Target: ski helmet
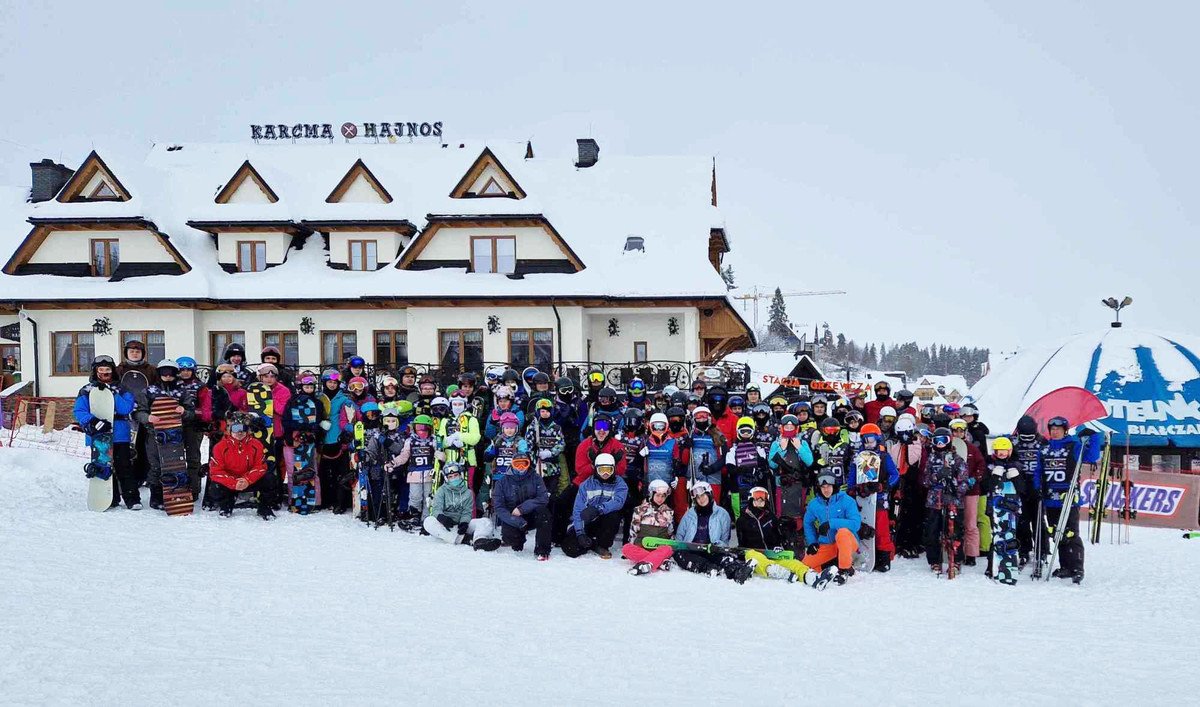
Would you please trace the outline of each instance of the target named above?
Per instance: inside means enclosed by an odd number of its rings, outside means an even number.
[[[728,400],[728,407],[740,407],[745,408],[745,400],[743,396],[737,395],[732,395]]]
[[[907,389],[902,389],[897,393],[895,397],[899,401],[905,406],[913,400],[914,394]]]
[[[543,384],[550,385],[550,378],[548,374],[544,372],[540,371],[533,376],[532,382],[535,386]]]
[[[707,493],[711,498],[713,493],[711,485],[705,481],[696,481],[693,485],[690,492],[692,497],[695,498]]]
[[[992,440],[992,452],[1001,451],[1013,451],[1013,446],[1012,441],[1007,437],[1002,436]]]
[[[321,381],[340,381],[341,376],[337,370],[333,369],[327,369],[321,373]]]
[[[463,414],[465,412],[467,405],[466,399],[460,394],[456,394],[450,398],[449,403],[452,414],[456,416]]]
[[[412,402],[408,400],[399,400],[394,402],[395,407],[402,418],[412,416],[414,410],[414,406]]]
[[[1054,416],[1047,423],[1047,429],[1058,427],[1067,430],[1070,426],[1068,419],[1063,416]]]
[[[385,375],[380,382],[380,387],[384,389],[389,387],[398,388],[399,386],[399,381],[394,377],[390,375]]]
[[[667,415],[661,412],[659,413],[654,413],[650,419],[650,430],[662,432],[668,428],[669,422]]]
[[[772,413],[770,407],[764,403],[759,402],[750,407],[751,416],[757,421],[769,419]]]
[[[613,388],[605,386],[606,387],[601,388],[597,395],[598,400],[603,400],[606,398],[613,402],[617,401],[617,393]]]
[[[352,356],[349,360],[349,364],[348,364],[350,368],[360,368],[365,367],[365,360],[360,356]]]
[[[910,416],[906,415],[899,418],[896,423],[894,428],[897,434],[900,434],[906,432],[911,432],[915,430],[915,422]]]
[[[487,369],[485,373],[485,379],[488,384],[494,384],[500,381],[505,369],[501,366],[492,366]]]
[[[653,479],[648,486],[648,496],[652,498],[656,493],[662,493],[669,496],[670,492],[670,485],[665,481],[661,479]]]
[[[882,434],[881,430],[877,424],[869,423],[864,425],[859,429],[860,435],[864,437],[870,435],[881,436]]]
[[[765,488],[761,486],[756,486],[751,488],[749,494],[751,501],[756,500],[769,500],[769,491]]]
[[[744,416],[737,420],[736,426],[738,437],[745,439],[749,439],[753,434],[756,428],[755,422],[752,417]],[[743,435],[743,431],[745,431],[746,435]]]
[[[881,388],[889,393],[890,393],[890,383],[885,380],[877,381],[873,387],[874,392],[878,395]]]
[[[560,377],[555,383],[555,387],[559,395],[565,398],[570,396],[574,393],[575,385],[575,381],[568,377]]]
[[[173,376],[178,375],[179,367],[176,361],[172,359],[162,359],[155,368],[161,377],[164,373],[168,373]]]
[[[439,396],[434,398],[430,404],[430,410],[434,416],[440,418],[445,417],[449,414],[450,408],[450,403],[447,398]]]
[[[826,472],[822,472],[817,477],[817,482],[818,486],[822,486],[827,485],[836,486],[836,478],[832,473]]]
[[[102,366],[107,366],[115,370],[115,363],[112,357],[107,355],[99,355],[94,358],[92,362],[91,367],[93,370]]]
[[[179,369],[182,370],[186,369],[195,371],[197,367],[197,363],[194,358],[187,356],[183,356],[176,359]]]
[[[511,426],[515,427],[519,426],[519,419],[515,413],[511,412],[504,412],[499,417],[499,421],[501,428]]]
[[[521,372],[521,379],[528,385],[532,387],[534,377],[539,373],[539,369],[533,366],[528,366]]]
[[[278,376],[278,371],[277,367],[269,363],[262,363],[257,367],[256,372],[259,376],[270,375]]]
[[[442,473],[444,478],[448,479],[452,476],[463,476],[463,469],[461,464],[457,462],[446,462],[442,469]]]
[[[967,430],[967,425],[966,421],[959,418],[954,418],[949,423],[949,427],[952,431],[959,430]]]
[[[895,418],[897,415],[896,409],[891,406],[885,406],[880,409],[879,414],[880,417],[891,417]]]
[[[381,408],[375,401],[369,401],[362,404],[360,408],[360,411],[364,417],[366,417],[373,414],[377,416],[381,413]]]
[[[643,427],[644,419],[644,414],[642,410],[635,408],[630,408],[625,411],[622,422],[624,429],[629,430],[639,430]]]
[[[935,447],[944,448],[949,445],[952,437],[949,428],[945,427],[939,427],[934,430],[933,437],[933,443]]]
[[[609,479],[615,474],[616,468],[616,462],[612,454],[603,453],[596,456],[594,463],[594,468],[597,475],[603,480]]]
[[[646,390],[646,383],[640,378],[634,377],[629,383],[627,387],[630,394],[642,396]]]
[[[540,414],[540,411],[545,410],[552,412],[554,403],[549,398],[540,398],[535,401],[534,406],[535,410]]]
[[[670,398],[680,392],[680,389],[676,386],[672,384],[664,386],[662,390],[663,394]]]
[[[504,399],[508,399],[513,397],[513,393],[511,389],[506,386],[500,386],[495,389],[494,396],[497,400]]]
[[[360,376],[354,376],[349,380],[347,387],[352,390],[356,388],[359,390],[365,390],[367,386],[367,380]]]
[[[978,408],[973,404],[968,403],[960,408],[960,416],[967,416],[978,417],[979,413]]]
[[[860,411],[856,410],[851,410],[846,413],[845,417],[845,421],[847,425],[852,421],[856,421],[860,423],[864,421],[864,417]]]
[[[413,419],[412,423],[414,426],[419,425],[424,425],[432,428],[433,424],[433,419],[429,415],[421,414],[423,415],[418,415]]]
[[[1037,435],[1037,422],[1032,416],[1024,415],[1019,420],[1017,424],[1017,432],[1022,435]]]
[[[501,376],[501,381],[505,383],[518,383],[522,380],[520,374],[513,369],[509,368],[510,369],[505,369]]]
[[[830,436],[839,433],[841,430],[841,423],[836,418],[828,417],[821,422],[820,428],[823,435]]]

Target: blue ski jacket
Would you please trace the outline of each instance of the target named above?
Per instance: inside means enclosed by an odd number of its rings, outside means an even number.
[[[1042,456],[1043,487],[1045,491],[1045,506],[1049,508],[1061,508],[1078,463],[1095,464],[1099,461],[1103,440],[1101,435],[1094,434],[1086,437],[1068,436],[1060,440],[1047,440]],[[1073,499],[1073,506],[1078,506],[1080,502],[1080,495],[1077,491]]]
[[[834,544],[837,531],[844,528],[854,533],[857,538],[862,521],[857,503],[843,491],[837,490],[827,500],[818,493],[807,505],[804,518],[804,531],[806,544]],[[829,530],[823,534],[817,533],[817,528],[824,523],[829,523]]]
[[[131,430],[129,418],[135,407],[135,401],[132,393],[121,390],[119,386],[110,385],[114,398],[113,443],[129,443],[131,439]],[[93,417],[90,411],[89,397],[91,390],[95,387],[95,383],[89,383],[80,389],[73,408],[73,414],[77,423],[86,430]],[[90,446],[92,442],[91,437],[85,435],[87,445]]]
[[[527,469],[524,473],[511,472],[496,478],[493,499],[496,519],[503,524],[524,530],[527,526],[526,518],[531,514],[547,507],[549,500],[549,494],[542,479]],[[512,510],[520,508],[521,516],[512,516]]]
[[[708,528],[711,545],[729,546],[732,522],[729,514],[724,508],[714,505],[709,521]],[[676,530],[675,539],[684,542],[693,542],[697,531],[699,522],[696,511],[693,506],[683,515]]]
[[[628,494],[628,487],[624,479],[614,474],[607,483],[602,481],[594,474],[583,481],[579,487],[574,503],[572,515],[572,524],[576,533],[582,533],[585,525],[581,517],[582,512],[587,508],[594,508],[602,515],[610,514],[621,510],[625,505]]]

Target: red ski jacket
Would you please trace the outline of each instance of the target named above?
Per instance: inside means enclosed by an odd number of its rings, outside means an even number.
[[[236,488],[236,484],[239,479],[245,479],[249,485],[253,485],[266,474],[266,466],[262,444],[251,436],[240,442],[234,440],[232,436],[226,435],[213,449],[210,460],[209,475],[210,480],[232,490]]]
[[[589,438],[579,445],[576,452],[575,475],[572,482],[577,486],[594,474],[594,460],[599,454],[606,453],[611,454],[616,462],[616,475],[624,477],[626,470],[626,462],[624,446],[615,436],[609,436],[602,445],[597,445],[595,436]]]

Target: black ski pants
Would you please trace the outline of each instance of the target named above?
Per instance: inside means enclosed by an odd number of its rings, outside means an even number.
[[[130,443],[114,443],[112,447],[113,467],[113,475],[114,479],[112,504],[116,505],[122,501],[129,507],[136,503],[140,503],[139,484],[133,472]]]
[[[943,564],[942,537],[948,515],[946,509],[927,509],[926,514],[924,540],[927,560],[930,565]],[[963,523],[964,513],[959,508],[954,523],[953,539],[959,542],[959,557],[962,553]],[[956,561],[959,559],[954,557],[952,561]]]
[[[1020,552],[1023,557],[1027,557],[1032,552],[1033,548],[1036,524],[1041,521],[1038,517],[1039,502],[1040,498],[1038,491],[1032,491],[1022,496],[1022,507],[1017,525],[1017,536]]]
[[[1084,569],[1084,544],[1079,534],[1079,509],[1076,505],[1070,509],[1066,522],[1066,532],[1058,547],[1059,564],[1064,571],[1073,573]],[[1045,512],[1047,527],[1054,527],[1058,522],[1061,511],[1061,507],[1046,507]],[[1050,542],[1050,532],[1046,532],[1042,552],[1048,555]],[[1047,567],[1046,571],[1053,569]]]
[[[194,497],[198,497],[201,486],[201,445],[204,438],[204,430],[200,427],[184,424],[183,433],[185,449],[185,457],[190,484]]]
[[[278,480],[269,470],[259,480],[243,491],[239,492],[216,483],[212,484],[211,489],[213,502],[223,511],[232,511],[239,493],[258,493],[258,510],[261,514],[265,509],[270,509],[276,501],[278,489]]]
[[[552,497],[552,503],[547,507],[552,509],[553,516],[552,525],[552,539],[554,543],[561,545],[564,540],[571,522],[574,504],[579,488],[572,482],[556,497]]]
[[[902,496],[898,507],[895,544],[898,550],[911,552],[920,550],[926,547],[924,531],[927,511],[925,507],[927,493],[916,478],[916,469],[911,469],[902,480]]]
[[[703,552],[692,550],[685,550],[675,549],[672,556],[677,565],[686,571],[701,574],[707,574],[717,570],[723,570],[722,563],[725,553],[719,552]]]
[[[526,523],[525,528],[520,528],[504,523],[499,523],[501,531],[501,537],[503,544],[510,547],[515,551],[523,550],[530,528],[535,531],[535,554],[549,554],[551,547],[551,535],[552,514],[547,506],[531,514],[523,516]]]
[[[619,510],[612,513],[602,515],[585,525],[584,532],[593,542],[592,549],[598,552],[602,550],[610,550],[619,527],[623,519],[623,511]],[[572,528],[566,533],[561,545],[564,554],[570,557],[579,557],[589,551],[580,545],[576,529]]]
[[[336,443],[320,445],[320,458],[318,466],[318,475],[321,487],[321,508],[330,508],[337,512],[344,512],[350,508],[352,503],[350,484],[345,482],[351,472],[349,468],[349,454],[342,444]]]

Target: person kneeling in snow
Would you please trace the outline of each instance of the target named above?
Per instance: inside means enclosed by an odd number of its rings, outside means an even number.
[[[250,436],[250,422],[246,413],[234,413],[227,427],[228,434],[213,449],[210,460],[209,481],[214,484],[213,500],[220,510],[221,517],[231,516],[237,494],[246,491],[258,493],[258,513],[265,521],[273,517],[272,506],[274,502],[275,490],[273,483],[274,475],[268,474],[263,445],[257,440]]]
[[[725,509],[715,504],[713,490],[708,481],[696,481],[690,489],[694,505],[682,516],[675,536],[675,540],[709,547],[692,549],[676,549],[673,557],[680,567],[688,571],[715,577],[722,573],[740,584],[750,577],[756,564],[753,560],[746,560],[724,549],[729,544],[731,533],[731,517]]]
[[[820,568],[836,557],[838,570],[835,582],[842,584],[854,574],[853,559],[858,546],[857,533],[861,525],[861,516],[856,502],[843,491],[835,490],[836,477],[831,473],[823,472],[818,477],[819,494],[807,504],[804,522],[804,529],[807,554],[801,561],[809,568]]]
[[[423,527],[431,536],[451,544],[469,542],[463,539],[468,535],[474,538],[490,538],[493,530],[492,522],[485,518],[472,520],[473,494],[466,481],[462,465],[457,462],[448,462],[442,470],[443,481],[434,494],[430,507],[430,514],[423,520]]]
[[[754,573],[760,577],[787,580],[791,582],[800,581],[822,591],[837,573],[831,567],[823,571],[815,571],[801,561],[793,559],[771,559],[761,550],[780,550],[786,545],[779,520],[771,508],[769,491],[760,485],[749,490],[749,505],[743,510],[736,523],[739,546],[745,550],[744,557],[755,561]]]
[[[596,456],[594,463],[595,473],[584,480],[580,485],[575,499],[571,525],[563,539],[562,550],[568,557],[579,557],[592,548],[603,559],[611,559],[611,547],[620,524],[622,511],[628,496],[628,487],[624,479],[616,475],[616,461],[612,454],[603,453]]]
[[[669,570],[673,549],[666,545],[648,549],[641,545],[642,539],[647,537],[664,538],[670,539],[674,531],[674,514],[670,503],[671,495],[671,485],[662,479],[652,479],[648,485],[649,498],[634,510],[631,522],[631,541],[622,547],[622,555],[635,563],[628,573],[635,575],[647,574],[657,569]]]
[[[549,495],[542,480],[531,472],[532,462],[528,452],[523,448],[511,458],[509,472],[497,478],[493,496],[495,516],[501,531],[501,542],[518,552],[523,550],[529,528],[535,529],[535,553],[540,561],[548,559],[551,547],[550,539],[551,515],[548,506]],[[476,549],[495,549],[496,545],[489,545],[486,541],[495,539],[486,538],[475,543]]]

